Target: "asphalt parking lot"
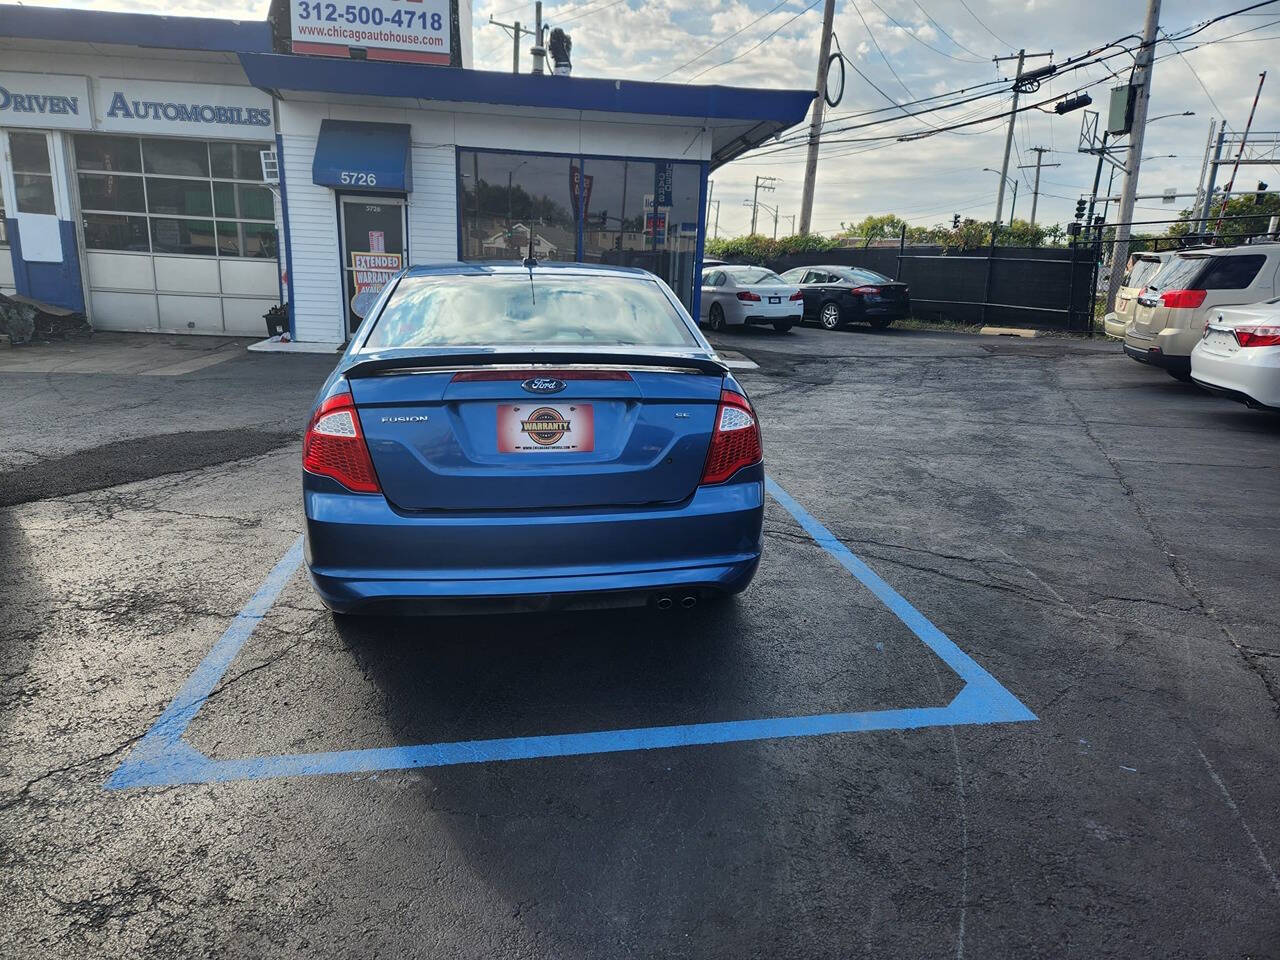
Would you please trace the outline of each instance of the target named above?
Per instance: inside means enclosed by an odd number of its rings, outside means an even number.
[[[54,369],[2,373],[12,434],[0,461],[0,957],[206,956],[441,957],[1280,957],[1280,419],[1201,394],[1094,341],[806,330],[723,334],[716,341],[759,364],[740,373],[762,418],[771,485],[765,559],[753,587],[733,604],[693,611],[332,621],[298,568],[300,424],[331,357],[244,354],[167,377]]]

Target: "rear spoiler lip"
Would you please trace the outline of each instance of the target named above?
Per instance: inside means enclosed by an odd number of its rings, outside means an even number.
[[[349,380],[395,373],[428,372],[502,366],[506,368],[522,366],[532,367],[601,366],[635,368],[653,367],[687,369],[713,375],[727,376],[729,369],[723,361],[707,356],[660,353],[624,353],[581,351],[496,351],[419,354],[372,354],[363,359],[356,359],[340,373]]]

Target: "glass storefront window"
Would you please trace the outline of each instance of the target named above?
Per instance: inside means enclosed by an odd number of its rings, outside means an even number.
[[[147,139],[142,142],[144,165],[144,172],[152,174],[209,178],[208,146],[205,142],[194,141]]]
[[[143,216],[127,216],[92,213],[84,215],[84,231],[86,248],[91,249],[145,252],[150,250],[147,218]]]
[[[142,172],[140,142],[137,138],[104,136],[76,137],[76,157],[78,170],[138,173]]]
[[[577,220],[570,195],[570,158],[475,152],[467,152],[462,170],[464,234],[463,258],[477,260],[502,260],[521,259],[528,254],[531,233],[536,257],[551,260],[575,260],[577,244]]]
[[[158,218],[151,218],[151,227],[152,251],[157,253],[211,255],[216,253],[214,223],[210,220],[197,220]]]
[[[54,215],[56,211],[47,136],[43,133],[9,133],[9,149],[13,172],[15,194],[14,203],[15,209],[20,213]]]
[[[146,213],[146,206],[142,178],[136,177],[82,173],[77,176],[81,206],[88,209]]]
[[[166,179],[151,177],[146,177],[146,186],[148,212],[155,214],[172,214],[202,216],[211,216],[213,211],[209,180]]]
[[[86,245],[88,249],[230,257],[276,258],[274,197],[262,183],[260,144],[156,139],[85,134],[75,136],[77,181]]]
[[[0,181],[0,247],[8,245],[6,220],[5,215],[5,198],[4,194],[3,183]]]
[[[256,144],[222,143],[214,143],[208,145],[213,178],[251,180],[262,180],[262,175],[260,154],[262,147]]]
[[[639,266],[662,277],[689,308],[692,304],[702,169],[698,163],[503,153],[460,149],[458,153],[462,259],[467,260],[508,260],[526,257],[532,233],[535,255],[541,259]]]

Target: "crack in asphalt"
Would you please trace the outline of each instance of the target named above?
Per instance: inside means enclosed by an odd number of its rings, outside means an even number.
[[[1101,440],[1094,432],[1091,424],[1070,392],[1061,388],[1061,383],[1057,385],[1065,403],[1077,419],[1084,433],[1111,467],[1133,507],[1142,528],[1163,556],[1166,565],[1180,586],[1193,601],[1199,612],[1214,624],[1237,652],[1247,669],[1260,680],[1270,699],[1274,713],[1280,719],[1280,689],[1224,620],[1219,617],[1196,583],[1188,567],[1166,536],[1161,532],[1140,498],[1136,489],[1120,467],[1120,461],[1113,457]],[[1057,367],[1051,369],[1057,380]]]

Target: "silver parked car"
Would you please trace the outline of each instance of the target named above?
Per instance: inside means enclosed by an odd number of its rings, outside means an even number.
[[[770,324],[779,332],[785,332],[802,320],[804,309],[803,295],[798,285],[786,283],[779,275],[764,267],[729,265],[720,265],[703,269],[699,322],[708,324],[715,331],[733,325]]]

